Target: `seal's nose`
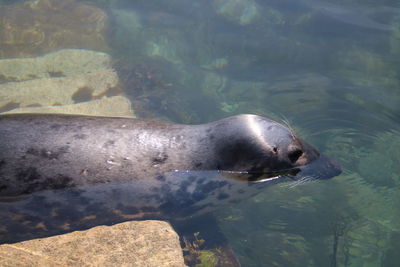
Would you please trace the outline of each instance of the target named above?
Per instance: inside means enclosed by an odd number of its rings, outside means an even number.
[[[300,148],[294,147],[290,148],[289,147],[288,156],[288,157],[291,163],[293,164],[303,155],[303,151]]]

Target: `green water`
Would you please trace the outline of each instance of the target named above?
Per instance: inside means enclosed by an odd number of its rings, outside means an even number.
[[[335,159],[342,165],[343,173],[332,180],[270,187],[252,199],[229,207],[216,213],[218,224],[243,266],[400,266],[400,207],[400,79],[400,5],[399,1],[285,0],[207,0],[203,1],[185,0],[156,1],[98,0],[89,4],[104,9],[108,17],[107,30],[104,34],[109,48],[103,50],[112,55],[126,94],[131,98],[134,110],[141,117],[160,118],[182,123],[202,123],[240,113],[255,113],[288,122],[298,134],[325,154]],[[78,34],[73,47],[61,44],[59,48],[77,48],[94,49],[86,44],[80,47]],[[67,4],[57,6],[57,12],[70,12]],[[0,1],[9,8],[12,1]]]

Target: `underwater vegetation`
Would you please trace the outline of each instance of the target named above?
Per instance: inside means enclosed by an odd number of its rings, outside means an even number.
[[[205,240],[200,238],[200,232],[194,233],[192,238],[183,237],[183,241],[184,245],[183,250],[185,254],[185,263],[190,266],[203,267],[219,267],[228,266],[237,267],[241,266],[237,259],[234,255],[230,248],[226,247],[219,247],[211,249],[205,249],[204,246]]]

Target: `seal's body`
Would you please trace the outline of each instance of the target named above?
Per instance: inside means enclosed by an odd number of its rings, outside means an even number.
[[[335,164],[323,157],[312,147],[297,137],[286,127],[272,120],[254,115],[239,115],[203,125],[185,125],[136,119],[61,115],[17,114],[0,116],[0,218],[7,233],[2,240],[18,240],[17,232],[27,238],[26,233],[42,235],[88,227],[103,223],[111,223],[134,218],[159,218],[184,217],[214,209],[221,204],[234,201],[256,192],[267,184],[285,180],[284,176],[303,172],[313,176],[304,166],[327,169],[314,178],[328,178],[338,174],[340,170]],[[3,236],[0,230],[0,243]],[[314,165],[322,160],[323,164]]]
[[[306,165],[316,159],[319,155],[315,149],[293,135],[290,130],[274,121],[254,115],[240,115],[204,125],[184,125],[136,119],[57,115],[26,115],[9,115],[0,117],[0,196],[13,196],[48,189],[56,189],[114,182],[123,182],[154,178],[164,173],[176,170],[213,170],[267,172],[278,171]]]

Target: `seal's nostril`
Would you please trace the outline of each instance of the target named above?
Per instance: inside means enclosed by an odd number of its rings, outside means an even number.
[[[288,154],[289,160],[292,162],[290,163],[294,163],[302,156],[303,152],[303,151],[299,149],[295,149],[295,150],[289,152]]]

